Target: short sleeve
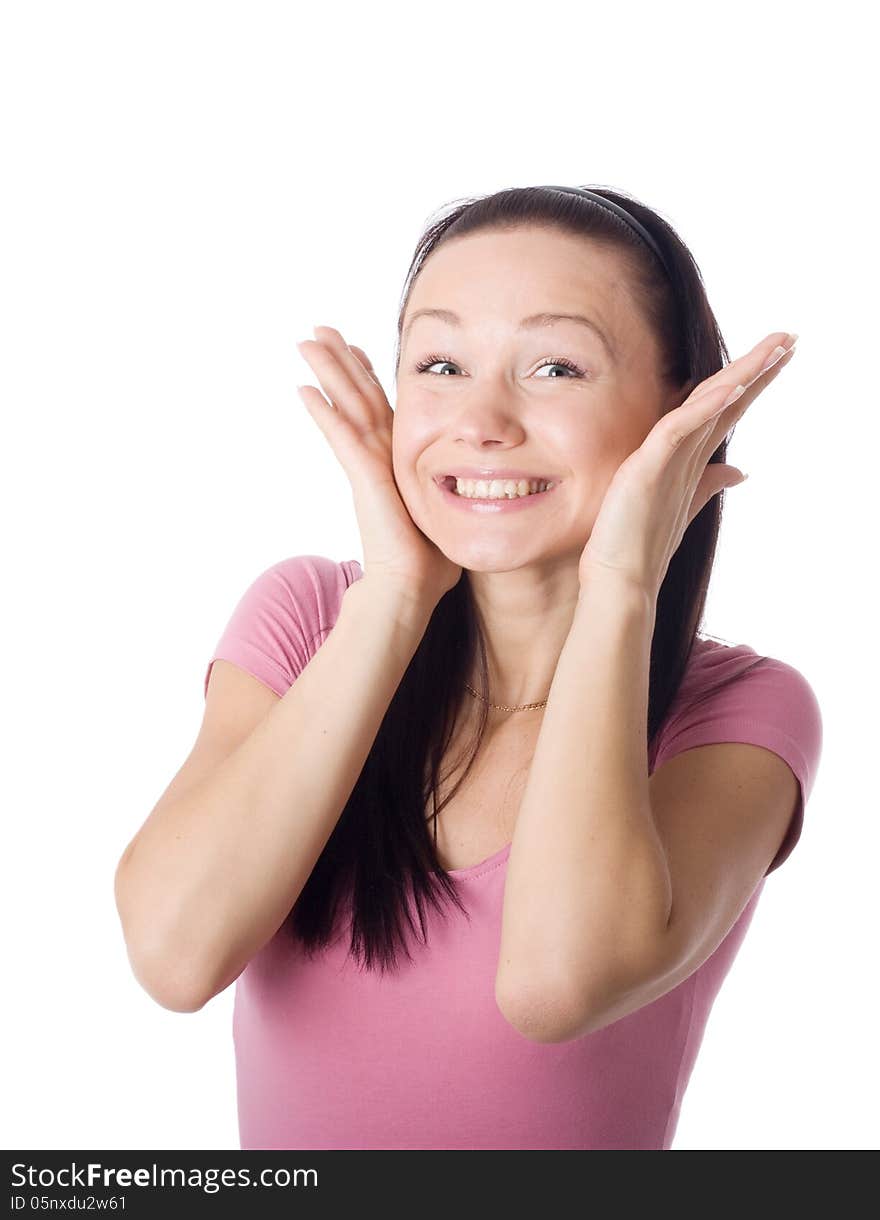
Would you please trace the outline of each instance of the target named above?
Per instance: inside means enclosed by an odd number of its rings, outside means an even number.
[[[306,555],[287,558],[261,572],[240,597],[211,655],[204,677],[204,694],[206,698],[211,669],[215,659],[226,659],[249,673],[280,696],[284,695],[308,663],[336,622],[346,588],[362,574],[356,561],[337,562],[323,556]]]
[[[739,742],[759,745],[776,753],[789,765],[799,783],[799,798],[782,845],[764,875],[771,873],[787,859],[801,836],[805,807],[813,787],[822,751],[823,731],[821,712],[814,690],[804,676],[791,665],[771,657],[763,657],[719,688],[694,701],[673,717],[662,732],[654,767],[687,749],[697,746],[725,742]]]

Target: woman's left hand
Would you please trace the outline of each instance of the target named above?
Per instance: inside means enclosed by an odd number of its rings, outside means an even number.
[[[744,476],[735,466],[708,461],[722,440],[756,398],[792,358],[794,336],[779,331],[761,341],[753,350],[699,384],[682,404],[661,417],[640,446],[622,463],[609,485],[579,565],[580,585],[612,574],[643,589],[656,600],[670,562],[692,520],[715,494],[742,481]],[[725,407],[724,403],[738,386],[746,387],[735,402]]]

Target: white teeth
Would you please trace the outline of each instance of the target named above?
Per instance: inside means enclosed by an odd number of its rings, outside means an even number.
[[[509,479],[477,480],[457,478],[455,482],[456,493],[466,498],[497,499],[505,498],[511,499],[547,490],[554,486],[553,482],[537,480],[517,480]]]

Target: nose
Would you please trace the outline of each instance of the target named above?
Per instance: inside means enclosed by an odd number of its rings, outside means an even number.
[[[499,388],[482,387],[467,394],[467,401],[459,404],[452,428],[453,439],[465,442],[476,451],[488,446],[504,448],[521,444],[524,434],[524,429],[516,408],[511,402],[509,389],[503,391]]]

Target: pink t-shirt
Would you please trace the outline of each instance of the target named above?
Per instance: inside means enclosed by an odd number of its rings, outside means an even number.
[[[471,920],[449,905],[445,918],[428,906],[427,944],[411,942],[412,964],[403,959],[397,975],[362,971],[349,957],[347,935],[312,962],[298,950],[284,927],[254,956],[236,981],[233,1023],[241,1149],[665,1150],[671,1147],[683,1099],[713,1002],[748,929],[767,876],[761,880],[729,934],[704,964],[667,994],[595,1033],[562,1044],[532,1043],[506,1022],[495,1004],[494,991],[508,845],[476,866],[452,871]],[[784,758],[800,783],[801,800],[769,873],[786,859],[799,837],[822,746],[822,721],[814,691],[797,669],[743,645],[729,646],[699,637],[683,682],[649,758],[649,774],[660,763],[691,746],[728,741],[755,743]],[[212,655],[235,663],[282,696],[290,687],[335,623],[345,588],[364,574],[359,564],[308,554],[285,559],[260,574],[240,599]],[[734,673],[742,676],[715,694],[706,692]]]

